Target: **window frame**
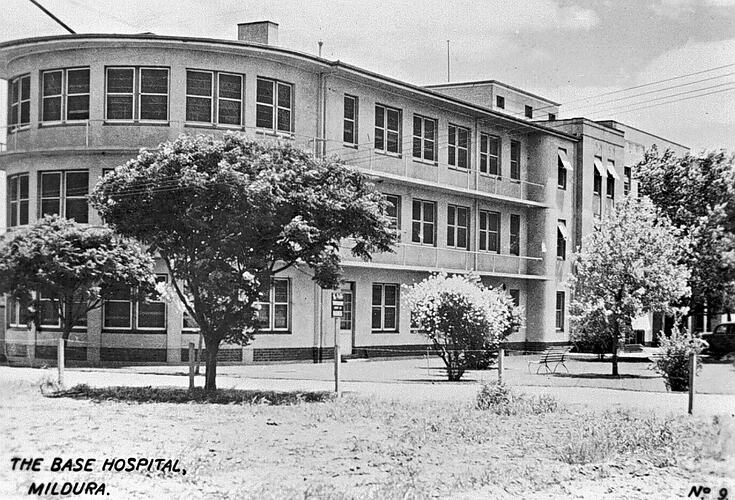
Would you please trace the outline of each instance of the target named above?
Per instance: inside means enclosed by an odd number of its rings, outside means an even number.
[[[355,309],[354,305],[355,289],[355,282],[350,281],[343,284],[340,291],[343,295],[343,300],[344,304],[343,309],[343,315],[339,319],[339,332],[353,332],[355,324],[354,317]]]
[[[480,141],[479,168],[481,174],[498,178],[502,177],[501,160],[502,142],[500,136],[486,133],[480,133]],[[492,154],[490,146],[494,141],[496,148],[496,154]],[[491,166],[492,160],[494,160],[495,166],[495,172],[492,172],[490,168]]]
[[[564,231],[568,231],[566,220],[558,219],[557,222],[557,260],[563,261],[566,260],[568,239],[568,234],[565,234],[560,227],[564,227]]]
[[[359,122],[359,98],[356,96],[348,94],[344,94],[343,99],[343,144],[350,147],[357,148],[359,143],[358,138],[359,128],[358,130]],[[351,99],[353,110],[353,116],[348,118],[347,111],[347,101]],[[348,126],[350,127],[353,140],[348,142],[346,135]]]
[[[398,333],[400,328],[400,285],[396,283],[372,283],[371,292],[371,333]],[[389,308],[394,310],[394,324],[393,328],[386,328],[386,312]],[[394,288],[394,296],[395,300],[392,305],[388,305],[386,301],[386,287]],[[373,316],[376,309],[380,309],[380,326],[376,328],[373,322]],[[380,304],[375,304],[375,292],[377,286],[381,289],[380,295],[381,297]]]
[[[428,163],[434,165],[438,165],[438,149],[437,145],[438,121],[437,119],[418,114],[413,114],[413,131],[412,154],[413,159],[422,162]],[[426,123],[429,122],[433,124],[433,133],[431,138],[427,137],[426,130]],[[426,158],[426,150],[427,144],[431,144],[431,152],[432,158]],[[418,140],[420,154],[416,156],[416,148]],[[417,135],[417,127],[416,129],[417,119],[420,123],[420,129]]]
[[[6,220],[8,228],[28,226],[30,219],[30,173],[18,173],[6,177],[8,198],[7,205],[7,215]],[[26,197],[22,198],[22,180],[25,179],[26,189]],[[21,216],[23,204],[25,204],[25,221],[23,224]],[[17,196],[13,196],[12,187],[14,180],[15,182]],[[16,216],[13,221],[13,205],[16,204]]]
[[[290,333],[290,328],[292,324],[292,287],[290,278],[280,277],[270,279],[268,290],[268,301],[261,300],[257,302],[261,307],[261,311],[263,307],[268,307],[268,328],[259,328],[258,333]],[[286,306],[286,327],[275,327],[275,311],[277,306],[283,306]],[[286,287],[287,297],[285,302],[275,302],[276,297],[275,286],[276,282],[286,282]]]
[[[135,310],[134,314],[135,318],[135,331],[153,331],[158,332],[167,330],[168,322],[168,303],[164,300],[155,300],[146,305],[142,300],[135,301]],[[140,311],[142,306],[152,305],[150,304],[163,304],[163,326],[140,326]],[[155,277],[157,284],[161,279],[164,283],[168,283],[168,275],[166,274],[156,273]]]
[[[632,168],[628,166],[624,166],[624,172],[623,193],[625,197],[630,194],[632,187]]]
[[[471,211],[470,207],[452,204],[448,204],[447,209],[447,247],[462,250],[470,250]],[[459,211],[464,209],[465,213],[464,219],[465,223],[464,227],[459,224],[460,216]],[[461,230],[464,230],[465,245],[459,245],[459,236]],[[450,234],[453,241],[450,244]],[[452,218],[452,212],[455,212]],[[454,219],[453,223],[450,221]]]
[[[162,124],[169,123],[171,110],[170,102],[171,96],[171,68],[167,66],[132,66],[128,65],[118,66],[105,66],[104,105],[104,121],[110,123],[145,123]],[[166,71],[167,77],[166,81],[167,87],[167,94],[147,92],[142,92],[141,87],[143,79],[142,74],[144,70]],[[142,96],[161,96],[166,95],[166,119],[141,118],[142,112]],[[109,74],[110,70],[132,70],[133,75],[132,88],[132,92],[118,92],[110,93],[109,88]],[[132,96],[132,112],[130,118],[109,118],[109,96]]]
[[[294,84],[273,78],[258,76],[256,78],[256,128],[265,131],[278,135],[285,135],[291,137],[294,133]],[[259,100],[258,87],[261,82],[269,82],[272,86],[272,101],[268,103]],[[271,108],[271,124],[267,127],[258,124],[258,107],[264,107],[262,106]],[[289,115],[289,126],[288,130],[283,130],[279,128],[279,115],[280,111],[288,111]],[[281,87],[289,88],[289,107],[281,106],[279,99],[279,91]]]
[[[615,188],[616,178],[610,174],[610,169],[615,170],[615,164],[614,160],[607,159],[607,168],[606,193],[606,197],[609,199],[615,199]]]
[[[567,190],[568,178],[568,174],[567,169],[562,160],[560,153],[563,152],[566,157],[568,149],[559,147],[557,154],[557,188],[563,190]]]
[[[6,319],[6,324],[7,328],[20,328],[27,327],[27,324],[21,322],[21,313],[22,307],[20,301],[11,297],[11,296],[6,294],[5,297]],[[13,316],[13,312],[15,317],[15,321],[14,323]]]
[[[501,213],[497,211],[487,210],[479,210],[479,217],[478,227],[479,235],[479,251],[491,253],[501,254],[501,243],[502,217]],[[496,227],[493,231],[490,226],[491,219],[495,219],[497,222]],[[494,241],[495,249],[491,249],[490,241]],[[495,235],[494,240],[490,240],[493,234]]]
[[[447,155],[447,164],[457,170],[469,171],[471,166],[471,160],[470,156],[471,146],[471,130],[467,127],[449,123],[448,126]],[[461,145],[460,136],[461,131],[466,134],[466,144],[463,146]],[[461,152],[464,152],[465,165],[460,165]]]
[[[412,244],[437,247],[437,202],[418,198],[412,198],[412,233],[411,240]],[[432,221],[426,221],[427,207],[431,207]],[[415,219],[415,208],[417,203],[420,203],[419,215],[419,219]],[[432,240],[430,243],[426,241],[427,234],[432,234]],[[431,232],[427,233],[426,231],[427,226],[431,226]],[[417,223],[418,225],[418,233],[414,232]],[[414,237],[418,234],[418,242]]]
[[[72,170],[44,170],[39,172],[38,195],[38,217],[40,218],[47,214],[43,210],[43,202],[46,200],[54,200],[58,199],[59,207],[58,215],[69,219],[67,212],[67,200],[75,200],[84,199],[87,209],[87,216],[86,221],[75,221],[81,224],[89,224],[90,218],[90,208],[86,202],[90,190],[89,185],[89,170],[81,169],[76,169]],[[67,178],[69,174],[79,174],[82,173],[87,173],[87,187],[86,192],[83,196],[79,195],[68,195],[67,190],[68,182]],[[44,196],[43,189],[43,178],[48,175],[59,175],[59,193],[58,198],[54,197]]]
[[[386,215],[394,222],[390,227],[396,231],[400,231],[401,227],[401,196],[399,195],[388,194],[384,193],[384,195],[389,204],[395,207],[396,214],[395,217],[390,215],[387,212]],[[395,202],[391,201],[392,198]]]
[[[510,144],[510,177],[511,181],[515,181],[519,182],[521,179],[521,165],[522,151],[521,142],[515,139],[511,139]],[[517,158],[514,158],[514,151],[517,151]]]
[[[7,119],[7,127],[8,133],[29,129],[31,121],[31,115],[30,111],[31,99],[30,81],[31,73],[25,73],[14,77],[8,80]],[[24,122],[22,120],[24,106],[27,106],[27,110],[28,121]],[[23,93],[24,81],[27,81],[28,96],[24,98]],[[17,91],[17,101],[13,96],[13,86],[16,85]],[[16,107],[16,112],[13,111],[13,107]],[[16,121],[12,121],[14,116]]]
[[[505,98],[504,96],[496,95],[496,107],[500,109],[505,109]]]
[[[196,125],[205,125],[217,127],[239,129],[243,127],[244,99],[245,78],[242,74],[226,71],[221,71],[193,68],[186,68],[185,85],[185,123]],[[188,79],[190,73],[196,73],[209,74],[211,78],[210,83],[210,95],[189,94]],[[208,99],[210,103],[210,116],[208,121],[193,120],[188,118],[189,98],[194,99]],[[220,116],[221,104],[222,101],[239,102],[240,110],[237,124],[227,123],[223,123]],[[221,84],[221,76],[231,76],[240,79],[240,95],[239,99],[227,97],[222,97]]]
[[[524,105],[524,116],[529,119],[533,119],[533,110],[534,112],[533,106],[528,105]]]
[[[132,299],[132,290],[127,288],[127,299],[113,299],[105,298],[102,302],[102,325],[101,327],[102,331],[128,331],[132,332],[135,331],[134,326],[134,318],[135,314],[134,309],[134,302]],[[109,326],[106,324],[107,318],[106,307],[108,303],[128,303],[128,326]],[[121,287],[120,290],[124,290],[126,288]]]
[[[64,124],[77,124],[89,121],[91,109],[91,72],[90,67],[86,66],[50,69],[40,71],[39,86],[41,104],[39,126],[48,126]],[[83,118],[69,119],[69,97],[87,96],[87,117]],[[87,71],[87,92],[73,93],[69,92],[69,72],[74,72],[77,71]],[[45,95],[45,90],[44,79],[46,74],[61,73],[60,90],[60,94]],[[45,120],[46,103],[46,99],[59,98],[59,120]]]
[[[564,291],[556,291],[555,318],[555,331],[564,331],[565,327],[565,306],[566,300]]]
[[[509,231],[509,254],[511,255],[520,256],[521,240],[521,218],[519,214],[510,214]]]
[[[378,103],[375,103],[375,110],[374,130],[375,134],[374,143],[374,148],[376,152],[383,154],[400,157],[402,156],[402,109],[392,107]],[[389,113],[397,113],[397,130],[388,129],[389,120],[388,119]],[[397,151],[392,151],[388,149],[388,138],[389,134],[397,134],[396,145]],[[382,123],[378,125],[378,109],[382,109],[383,117]],[[378,132],[381,131],[383,146],[382,148],[378,146]]]

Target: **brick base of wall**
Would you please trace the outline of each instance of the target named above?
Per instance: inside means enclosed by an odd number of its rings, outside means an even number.
[[[72,347],[65,346],[64,353],[65,360],[76,361],[87,361],[87,347],[70,346]],[[58,346],[47,346],[37,345],[35,348],[35,358],[48,359],[57,360]]]
[[[217,353],[217,360],[224,362],[243,362],[242,349],[220,349]],[[189,362],[189,349],[181,349],[181,362]],[[203,349],[201,352],[200,360],[206,360],[206,349]]]
[[[155,362],[166,363],[167,359],[167,354],[166,349],[124,348],[112,348],[102,347],[100,350],[100,359],[102,362],[107,361],[118,361],[134,363],[137,362]]]

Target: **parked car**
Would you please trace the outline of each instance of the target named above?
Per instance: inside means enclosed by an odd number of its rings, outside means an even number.
[[[721,356],[735,351],[735,323],[723,323],[716,326],[712,333],[702,335],[701,338],[707,342],[709,346],[705,352],[715,356]]]

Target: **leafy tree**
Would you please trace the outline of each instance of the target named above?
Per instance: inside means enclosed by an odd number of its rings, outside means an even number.
[[[684,260],[692,272],[689,282],[692,291],[689,307],[691,311],[702,311],[706,307],[712,312],[723,312],[735,308],[735,155],[720,151],[677,157],[669,149],[661,155],[654,147],[636,167],[640,193],[649,197],[671,222],[692,240],[692,250]]]
[[[655,369],[663,376],[665,384],[670,391],[687,391],[689,387],[689,356],[694,353],[699,354],[707,346],[706,342],[697,336],[686,332],[681,332],[675,323],[670,336],[666,336],[661,332],[659,340],[660,346],[659,350],[660,354],[655,361]],[[701,357],[697,357],[695,373],[699,374],[702,366]]]
[[[439,355],[445,363],[449,381],[458,381],[467,369],[475,365],[490,353],[497,352],[500,342],[519,329],[522,322],[519,310],[514,305],[511,297],[505,292],[483,286],[479,277],[471,275],[466,276],[458,275],[450,276],[443,273],[433,275],[419,283],[405,287],[404,299],[409,306],[414,324],[432,341]]]
[[[105,290],[119,287],[132,288],[136,297],[143,297],[156,294],[152,257],[135,242],[118,236],[109,228],[83,225],[58,216],[46,216],[27,228],[9,232],[0,245],[0,293],[6,293],[22,304],[31,304],[30,318],[38,324],[39,304],[39,292],[50,300],[61,321],[63,339],[68,339],[72,328],[91,310],[101,306]]]
[[[688,250],[689,242],[653,205],[647,198],[626,197],[616,204],[603,220],[597,223],[594,231],[583,238],[581,250],[574,256],[575,274],[569,279],[573,294],[570,311],[573,340],[585,342],[591,338],[598,342],[608,340],[612,356],[612,375],[618,375],[618,362],[617,351],[626,334],[632,330],[631,319],[647,312],[673,312],[672,304],[687,296],[690,292],[687,282],[690,276],[689,271],[682,261]]]
[[[227,134],[222,141],[203,136],[185,137],[162,145],[156,150],[141,152],[138,157],[117,168],[100,182],[91,196],[91,203],[112,226],[122,234],[138,238],[159,253],[169,270],[176,293],[188,312],[199,325],[206,347],[206,390],[215,390],[217,355],[221,342],[247,344],[258,327],[257,303],[273,275],[300,264],[311,267],[317,284],[326,288],[336,287],[340,278],[340,240],[353,237],[352,254],[369,260],[372,252],[390,251],[396,236],[385,213],[386,201],[363,174],[334,160],[321,160],[287,143],[269,143],[251,140],[240,134]]]

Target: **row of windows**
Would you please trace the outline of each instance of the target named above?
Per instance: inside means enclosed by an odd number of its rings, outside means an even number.
[[[603,164],[602,156],[594,156],[593,195],[601,197],[602,195],[602,178],[606,177],[606,194],[609,199],[614,199],[615,195],[615,181],[620,179],[616,171],[614,160],[608,159],[606,168]],[[626,189],[624,185],[625,194],[628,194],[630,188],[628,179],[626,178],[628,185]]]
[[[85,171],[46,171],[39,173],[38,179],[39,205],[38,209],[39,217],[47,215],[58,214],[81,223],[89,223],[89,209],[87,200],[89,181],[89,173]],[[8,200],[7,221],[8,227],[26,225],[29,221],[29,173],[10,175],[7,180],[8,186]]]
[[[106,67],[105,72],[105,121],[143,121],[164,122],[169,119],[170,72],[167,67]],[[243,109],[244,75],[234,73],[193,69],[187,69],[186,74],[186,122],[235,126],[243,126]],[[66,68],[40,72],[41,90],[40,116],[43,125],[87,120],[90,116],[90,68]],[[258,76],[256,86],[256,127],[286,133],[293,132],[293,90],[291,84]],[[30,124],[30,74],[9,80],[8,123],[11,131]]]
[[[532,119],[534,115],[534,108],[530,105],[524,105],[524,116],[529,119]],[[505,97],[497,95],[496,98],[496,107],[500,109],[505,109]],[[548,113],[548,120],[552,121],[556,120],[556,114],[552,113]]]

